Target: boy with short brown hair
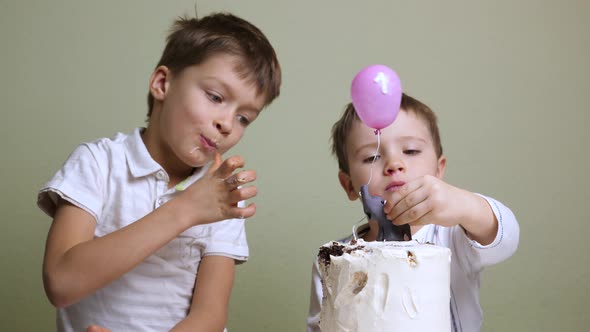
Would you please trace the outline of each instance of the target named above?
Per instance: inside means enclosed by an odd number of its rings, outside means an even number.
[[[358,199],[361,186],[369,182],[369,192],[373,195],[381,196],[386,202],[383,209],[388,218],[396,225],[410,225],[412,239],[424,243],[430,243],[450,248],[452,253],[451,268],[451,299],[450,303],[452,331],[479,331],[483,319],[479,301],[480,274],[484,267],[498,263],[510,257],[517,249],[519,238],[519,226],[511,210],[496,200],[455,187],[442,180],[446,166],[435,114],[428,106],[403,93],[400,111],[395,121],[381,131],[379,152],[374,131],[359,120],[352,104],[348,105],[342,117],[334,125],[332,131],[333,151],[338,160],[339,168],[338,177],[341,185],[350,200]],[[307,331],[318,331],[322,297],[321,277],[316,259],[313,269],[309,314],[307,321]],[[358,229],[358,236],[367,241],[375,241],[379,232],[377,220],[371,220]],[[352,235],[339,241],[350,242]]]
[[[233,156],[222,162],[221,156],[239,142],[247,127],[280,93],[281,70],[273,48],[261,31],[249,22],[230,14],[221,13],[199,18],[184,18],[176,21],[161,59],[149,80],[148,123],[147,128],[138,128],[131,134],[120,134],[80,145],[73,152],[63,166],[39,193],[38,206],[54,219],[48,235],[43,266],[43,280],[48,299],[58,308],[57,319],[58,331],[83,331],[93,323],[114,331],[219,331],[224,329],[236,262],[246,261],[249,255],[243,219],[254,215],[256,207],[253,203],[247,206],[242,202],[256,196],[256,187],[247,185],[256,179],[256,173],[250,170],[236,171],[245,165],[242,156]]]

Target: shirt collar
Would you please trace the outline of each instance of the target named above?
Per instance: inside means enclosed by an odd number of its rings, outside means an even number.
[[[126,137],[124,142],[125,146],[125,152],[128,166],[131,173],[135,177],[143,177],[160,171],[162,168],[151,156],[141,137],[141,132],[146,128],[136,128],[132,134]]]

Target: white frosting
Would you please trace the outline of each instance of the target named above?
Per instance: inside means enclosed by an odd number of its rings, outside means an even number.
[[[401,242],[367,242],[360,240],[354,245],[345,245],[345,251],[360,247],[365,247],[339,256],[330,256],[330,261],[327,265],[320,259],[323,289],[322,309],[320,319],[320,327],[323,332],[343,331],[358,332],[402,331],[407,332],[441,331],[446,332],[451,330],[450,313],[450,265],[451,253],[448,248],[427,244],[421,244],[415,241]],[[323,246],[332,246],[332,242]]]

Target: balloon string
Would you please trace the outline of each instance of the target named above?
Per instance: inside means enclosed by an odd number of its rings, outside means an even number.
[[[379,153],[380,145],[380,136],[381,132],[378,128],[376,131],[375,129],[375,134],[377,137],[377,147],[374,158],[373,159],[371,165],[370,172],[370,176],[368,181],[367,186],[368,187],[372,179],[373,167]],[[366,216],[362,218],[352,227],[352,232],[353,238],[356,242],[358,239],[358,235],[357,230],[359,226],[360,226],[362,221],[366,219]]]
[[[372,161],[370,171],[370,176],[367,185],[368,188],[372,179],[373,171],[373,166],[376,160],[379,153],[380,143],[380,137],[381,131],[379,130],[375,130],[375,133],[377,137],[377,141],[378,143],[375,155]]]

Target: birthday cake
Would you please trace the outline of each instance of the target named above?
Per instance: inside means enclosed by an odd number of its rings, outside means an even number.
[[[348,244],[331,242],[321,247],[318,256],[323,289],[323,296],[320,323],[321,332],[343,331],[366,332],[396,331],[411,332],[437,331],[446,332],[451,330],[450,313],[450,265],[451,253],[448,248],[413,241],[399,242],[395,241],[377,242],[366,242],[362,240],[354,241]]]

